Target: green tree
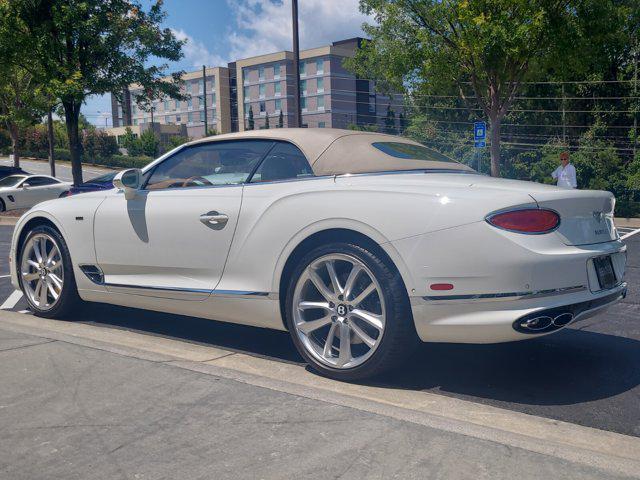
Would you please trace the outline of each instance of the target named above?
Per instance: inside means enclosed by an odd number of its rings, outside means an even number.
[[[360,7],[363,12],[374,17],[376,24],[365,26],[365,31],[371,39],[346,65],[357,73],[378,79],[381,85],[396,89],[406,89],[416,97],[437,92],[456,92],[465,102],[470,112],[481,112],[490,122],[491,173],[496,177],[500,174],[501,125],[523,83],[535,74],[555,68],[569,74],[587,66],[599,51],[604,38],[615,34],[624,13],[613,0],[471,0],[361,0]]]
[[[249,106],[248,123],[248,130],[254,130],[255,126],[253,111],[252,106]]]
[[[123,148],[127,150],[128,155],[133,156],[138,156],[142,154],[141,145],[137,137],[132,131],[130,127],[125,128],[125,134],[121,138],[120,142]]]
[[[284,121],[283,112],[281,109],[279,114],[278,121],[278,128],[283,128],[284,124]]]
[[[139,140],[142,154],[152,157],[156,157],[158,154],[160,145],[158,140],[153,130],[149,129],[141,133]]]
[[[169,65],[157,63],[162,60],[177,61],[182,57],[182,42],[178,41],[170,29],[160,27],[166,16],[160,0],[154,1],[146,12],[140,0],[11,0],[13,17],[17,25],[13,33],[16,38],[35,39],[32,51],[23,61],[38,64],[43,73],[41,81],[49,87],[61,101],[64,111],[71,158],[74,184],[82,183],[81,155],[82,151],[79,126],[80,111],[83,103],[89,95],[123,92],[132,82],[142,87],[135,95],[135,101],[143,103],[151,94],[180,99],[181,72],[174,73],[171,83],[161,79]]]

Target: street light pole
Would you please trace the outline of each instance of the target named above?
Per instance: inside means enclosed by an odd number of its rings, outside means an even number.
[[[295,112],[293,126],[298,128],[302,126],[302,118],[300,96],[300,76],[299,65],[300,61],[299,56],[299,44],[298,21],[298,4],[297,0],[292,0],[293,47],[294,65],[293,63],[294,73],[294,102]]]

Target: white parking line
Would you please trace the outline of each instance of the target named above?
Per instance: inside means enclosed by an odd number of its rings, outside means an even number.
[[[18,290],[16,290],[12,292],[12,293],[5,301],[1,306],[0,304],[0,310],[8,310],[14,308],[15,306],[22,297],[23,295],[22,291]]]
[[[9,275],[0,275],[0,278],[8,278],[11,276]]]
[[[640,228],[635,230],[634,230],[628,233],[627,233],[621,237],[621,240],[624,240],[636,234],[640,233]]]

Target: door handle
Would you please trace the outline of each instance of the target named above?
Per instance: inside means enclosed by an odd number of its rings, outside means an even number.
[[[200,221],[208,227],[217,230],[222,230],[226,225],[228,221],[229,217],[216,211],[211,211],[207,213],[200,216]]]

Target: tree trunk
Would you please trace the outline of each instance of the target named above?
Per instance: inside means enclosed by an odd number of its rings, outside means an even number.
[[[8,126],[8,130],[11,138],[13,161],[14,167],[19,168],[20,166],[20,156],[18,143],[19,141],[19,132],[18,128],[15,124],[11,123]]]
[[[55,177],[55,170],[54,147],[54,135],[52,113],[51,108],[48,113],[47,121],[48,131],[48,136],[49,158],[50,170],[51,176]]]
[[[79,134],[79,117],[81,104],[73,100],[69,101],[63,101],[63,104],[65,112],[65,121],[69,143],[72,168],[73,183],[76,186],[80,185],[83,181],[82,174],[82,147]]]
[[[496,115],[490,117],[490,143],[491,171],[491,176],[496,177],[500,177],[500,152],[501,130],[501,116]]]

